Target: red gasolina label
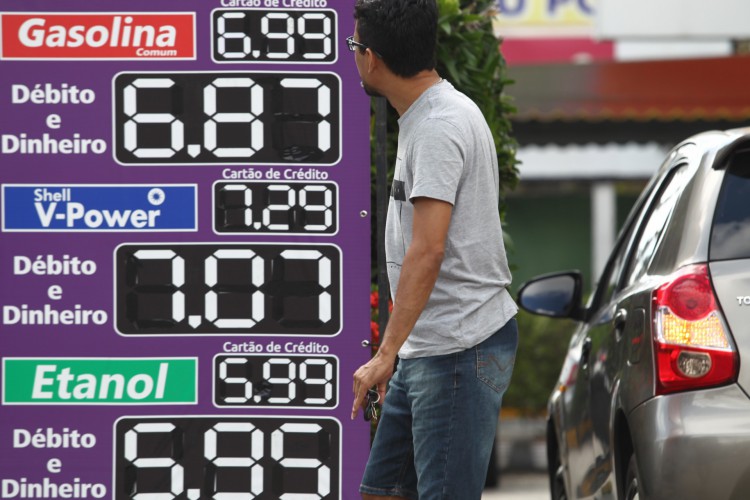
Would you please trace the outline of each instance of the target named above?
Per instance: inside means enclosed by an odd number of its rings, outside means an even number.
[[[7,59],[195,59],[195,13],[71,13],[0,13],[0,31],[1,35],[0,58]]]

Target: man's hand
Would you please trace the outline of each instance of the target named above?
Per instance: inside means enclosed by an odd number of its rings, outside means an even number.
[[[377,386],[377,390],[380,396],[380,402],[384,401],[386,385],[393,373],[395,358],[390,356],[382,355],[379,351],[372,359],[355,371],[353,378],[353,385],[354,401],[352,409],[351,418],[355,418],[359,409],[364,407],[367,390],[373,386]]]

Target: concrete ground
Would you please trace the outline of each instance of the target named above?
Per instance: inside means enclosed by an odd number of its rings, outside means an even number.
[[[501,474],[500,483],[499,488],[489,488],[485,490],[482,496],[482,500],[550,500],[549,488],[546,475],[544,473],[532,472],[527,473],[505,473]]]

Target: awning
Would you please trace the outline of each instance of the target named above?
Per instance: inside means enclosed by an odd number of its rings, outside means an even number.
[[[600,180],[644,180],[650,178],[663,162],[668,152],[666,148],[656,143],[638,144],[633,143],[621,144],[612,143],[608,144],[565,145],[525,146],[518,148],[516,156],[520,163],[518,167],[521,181]]]
[[[750,119],[750,55],[722,58],[635,62],[605,62],[577,65],[509,66],[508,75],[515,82],[506,88],[518,110],[512,119],[521,121],[532,120],[596,121],[601,120],[632,121],[657,120],[661,121],[684,120],[742,121]]]

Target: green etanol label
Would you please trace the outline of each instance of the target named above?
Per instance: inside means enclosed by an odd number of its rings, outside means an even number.
[[[3,404],[191,404],[197,402],[197,360],[193,358],[3,358]]]

